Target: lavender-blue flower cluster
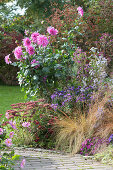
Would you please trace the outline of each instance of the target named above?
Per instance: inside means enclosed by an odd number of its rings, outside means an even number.
[[[72,87],[68,87],[68,88],[61,91],[57,90],[51,95],[52,105],[51,105],[56,111],[57,106],[59,108],[65,106],[67,105],[65,104],[71,105],[75,103],[82,102],[87,102],[91,100],[91,96],[93,92],[93,87],[91,86],[85,87],[83,90],[82,86],[78,86],[76,89],[73,85]]]

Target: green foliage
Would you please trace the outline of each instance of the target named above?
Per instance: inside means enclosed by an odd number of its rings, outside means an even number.
[[[57,3],[60,8],[62,8],[63,4],[64,4],[62,0],[47,0],[49,1],[43,0],[29,0],[31,1],[27,0],[22,1],[24,0],[17,0],[17,5],[18,5],[22,8],[26,8],[26,14],[29,16],[34,15],[36,19],[38,16],[38,18],[42,17],[45,12],[46,12],[45,16],[46,16],[50,15],[52,8],[51,3]]]
[[[102,150],[96,154],[94,156],[95,160],[100,161],[105,164],[108,164],[113,165],[113,145],[110,145],[106,147]]]

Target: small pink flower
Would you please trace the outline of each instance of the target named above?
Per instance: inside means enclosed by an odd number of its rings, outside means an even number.
[[[10,136],[8,137],[13,138],[14,134],[13,130],[11,133],[10,131]]]
[[[29,31],[30,30],[25,30],[24,34],[25,32],[25,35],[28,35]]]
[[[24,158],[21,162],[20,167],[23,168],[24,168],[26,161]]]
[[[31,125],[30,122],[23,122],[22,125],[24,127],[29,127]]]
[[[17,46],[19,47],[16,47],[14,53],[15,57],[17,60],[21,59],[22,54],[23,55],[22,51],[22,47],[21,46]]]
[[[52,35],[57,35],[58,34],[58,30],[53,27],[51,27],[51,26],[47,28],[47,32]]]
[[[9,57],[10,55],[10,54],[6,56],[5,55],[5,60],[6,64],[11,64],[12,63]]]
[[[6,139],[5,142],[6,146],[10,147],[11,145],[12,147],[12,139]]]
[[[17,129],[16,126],[16,122],[14,120],[12,123],[12,119],[10,122],[9,120],[9,123],[12,127],[13,129]]]
[[[82,8],[79,6],[77,9],[79,15],[82,17],[84,12]]]
[[[24,40],[23,38],[23,43],[25,47],[27,47],[31,45],[31,41],[27,36]]]
[[[32,55],[36,52],[35,51],[34,47],[30,46],[29,45],[26,51],[30,54],[28,55]]]
[[[4,134],[3,133],[3,128],[0,128],[0,135]]]
[[[31,38],[35,44],[36,42],[37,44],[37,38],[40,34],[37,32],[35,32],[31,34]]]
[[[8,112],[6,112],[5,116],[8,120],[10,117],[10,116]]]
[[[44,35],[39,35],[37,38],[37,43],[39,46],[46,47],[47,46],[49,42],[46,36]]]

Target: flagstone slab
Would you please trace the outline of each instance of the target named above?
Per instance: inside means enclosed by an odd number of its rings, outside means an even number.
[[[18,161],[14,168],[16,170],[21,170],[20,165],[22,159],[26,159],[26,163],[23,169],[24,170],[113,170],[113,167],[108,165],[105,165],[101,163],[97,162],[93,160],[93,157],[90,157],[90,159],[86,159],[89,157],[83,157],[82,155],[78,154],[73,155],[66,154],[62,152],[55,151],[42,149],[26,148],[15,148],[15,154],[21,155],[21,158],[19,162]]]

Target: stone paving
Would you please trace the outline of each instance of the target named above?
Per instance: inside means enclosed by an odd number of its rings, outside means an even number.
[[[20,165],[20,163],[23,158],[27,159],[26,160],[26,164],[23,169],[24,170],[93,170],[113,170],[113,167],[109,166],[110,165],[105,165],[95,161],[93,159],[89,159],[86,157],[81,156],[83,155],[77,154],[76,154],[73,156],[59,152],[49,150],[39,149],[28,148],[26,149],[17,149],[19,148],[15,149],[15,154],[17,154],[21,155],[21,160],[18,162],[17,163],[14,168],[14,170],[21,170]]]

